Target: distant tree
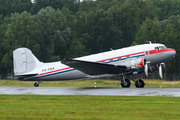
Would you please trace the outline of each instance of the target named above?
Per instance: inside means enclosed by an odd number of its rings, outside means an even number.
[[[134,0],[139,2],[136,4],[138,6],[138,10],[140,23],[141,23],[146,20],[146,16],[147,17],[150,19],[152,19],[158,16],[158,8],[152,3],[154,3],[153,0]]]
[[[61,13],[65,16],[67,25],[72,29],[73,32],[73,28],[76,20],[75,21],[75,17],[72,13],[68,8],[63,7],[61,10]]]
[[[68,52],[70,52],[68,54],[70,55],[67,57],[71,58],[80,57],[87,54],[85,51],[86,51],[85,48],[85,46],[82,41],[77,39],[73,39],[70,44]]]
[[[162,39],[163,37],[162,43],[164,43],[167,47],[174,48],[176,51],[176,47],[178,43],[179,45],[179,42],[177,42],[176,37],[177,37],[173,30],[173,27],[172,29],[171,24],[168,24],[166,27],[165,32],[163,34]],[[170,61],[169,61],[166,63],[167,69],[166,69],[168,73],[175,73],[179,71],[180,70],[179,67],[178,62],[179,64],[179,55],[180,54],[176,55],[175,59],[173,59]],[[177,50],[179,50],[178,48]]]
[[[8,18],[6,18],[8,22],[7,29],[5,32],[1,46],[2,44],[4,47],[5,53],[3,56],[1,62],[5,71],[6,69],[8,74],[13,71],[12,70],[13,64],[12,66],[13,61],[12,63],[13,57],[12,59],[13,50],[14,50],[20,47],[27,47],[33,50],[37,48],[33,48],[37,45],[36,44],[35,40],[32,39],[33,34],[32,33],[33,29],[32,28],[33,22],[31,14],[26,12],[24,12],[20,14],[18,13],[10,14],[12,15]]]
[[[43,9],[41,8],[46,8],[47,6],[51,6],[52,8],[56,10],[58,9],[62,9],[63,7],[67,8],[74,14],[77,12],[79,7],[78,7],[80,3],[80,0],[35,0],[35,3],[34,3],[32,8],[31,11],[32,14],[37,14],[39,10]]]
[[[2,14],[4,16],[8,16],[12,13],[18,12],[16,13],[21,13],[25,11],[29,12],[32,6],[32,4],[31,0],[0,0],[0,14]]]
[[[5,48],[6,46],[5,47],[3,42],[4,42],[5,33],[7,29],[8,24],[7,21],[7,17],[3,17],[3,15],[0,15],[0,70],[1,76],[3,79],[5,75],[6,77],[7,73],[7,69],[3,67],[5,66],[2,64],[2,60],[5,53],[6,55],[6,52]]]
[[[51,7],[50,6],[43,9],[42,9],[35,15],[36,25],[36,36],[38,36],[36,39],[37,42],[40,46],[40,50],[42,51],[39,55],[41,60],[45,62],[49,61],[60,60],[60,55],[62,60],[65,57],[66,53],[66,46],[69,42],[70,40],[71,30],[67,25],[65,17],[63,15],[60,10],[55,10]]]
[[[174,15],[178,15],[180,10],[180,0],[153,0],[154,7],[155,6],[156,6],[158,10],[157,12],[158,14],[159,19],[162,20],[166,19],[171,16]]]
[[[170,23],[168,23],[168,25],[166,27],[165,32],[164,32],[162,37],[163,41],[162,42],[168,45],[168,46],[173,48],[173,42],[177,41],[176,40],[176,36],[173,30],[173,28],[172,28]]]
[[[174,32],[179,32],[180,30],[180,15],[173,15],[169,17],[168,18],[161,21],[160,23],[161,27],[161,31],[164,32],[168,24],[171,24],[171,26],[174,30]]]
[[[91,39],[89,42],[89,44],[93,45],[91,47],[91,51],[93,54],[96,50],[96,52],[101,52],[107,50],[107,46],[109,49],[109,44],[107,43],[110,43],[109,35],[109,31],[111,27],[113,18],[112,19],[112,14],[107,12],[102,9],[97,11],[95,12],[97,13],[90,13],[89,17],[88,30],[90,33]]]
[[[31,9],[33,5],[31,1],[32,0],[18,0],[20,1],[16,0],[17,1],[16,6],[16,11],[15,12],[21,13],[25,11],[30,12]]]
[[[150,41],[155,43],[156,42],[161,42],[161,38],[162,38],[161,34],[160,23],[158,19],[156,18],[155,18],[152,20],[148,18],[146,18],[146,19],[142,24],[139,29],[137,35],[136,33],[135,41],[133,43],[134,45],[139,44],[143,44],[147,42],[145,41]]]
[[[173,15],[169,17],[168,18],[161,21],[160,22],[162,38],[162,43],[163,43],[169,47],[174,48],[176,51],[176,55],[174,59],[168,62],[169,66],[168,68],[168,72],[180,72],[180,53],[179,55],[180,51],[179,45],[180,41],[180,16],[178,15]]]

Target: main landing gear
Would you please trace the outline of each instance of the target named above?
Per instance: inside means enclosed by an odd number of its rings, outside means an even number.
[[[121,86],[124,88],[129,88],[131,84],[130,80],[126,78],[125,79],[121,81]]]
[[[144,81],[141,79],[137,79],[139,80],[135,81],[135,84],[136,88],[143,88],[145,85]]]
[[[123,80],[121,80],[121,84],[122,88],[129,88],[131,85],[131,83],[129,79],[123,77]],[[141,79],[137,79],[136,81],[132,79],[135,83],[136,88],[143,88],[145,85],[144,81]]]
[[[43,81],[39,81],[39,82],[34,83],[34,87],[38,87],[40,83],[44,82]]]

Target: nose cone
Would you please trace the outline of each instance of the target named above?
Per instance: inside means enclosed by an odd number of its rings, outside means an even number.
[[[172,57],[174,57],[176,53],[177,52],[173,49],[170,49],[170,53]]]
[[[168,60],[172,58],[176,55],[176,51],[173,49],[169,48],[165,50],[166,55],[165,53],[166,57],[164,57]]]

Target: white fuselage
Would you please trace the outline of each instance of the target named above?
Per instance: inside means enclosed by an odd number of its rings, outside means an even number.
[[[134,66],[132,62],[132,60],[143,58],[150,62],[152,67],[153,66],[160,63],[165,62],[170,59],[175,55],[175,50],[168,48],[168,49],[162,44],[145,44],[141,45],[138,45],[130,47],[115,50],[96,54],[89,55],[83,57],[75,58],[75,60],[79,60],[95,62],[103,63],[120,65],[124,65],[130,68]],[[66,80],[81,79],[95,77],[89,75],[70,67],[63,64],[59,61],[60,62],[45,63],[41,63],[35,67],[33,71],[26,73],[27,74],[31,74],[38,73],[38,75],[31,77],[24,78],[23,80],[33,80],[35,81],[40,80],[45,81],[52,80],[56,81],[61,80]],[[158,47],[158,49],[155,48]],[[99,76],[94,76],[97,77]]]

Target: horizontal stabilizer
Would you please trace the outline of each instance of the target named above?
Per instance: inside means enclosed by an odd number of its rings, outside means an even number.
[[[110,74],[119,74],[123,72],[123,71],[127,69],[127,67],[123,65],[119,65],[107,64],[103,63],[91,62],[87,61],[75,60],[64,60],[60,62],[62,63],[76,69],[85,73],[89,75],[95,75]]]
[[[13,77],[19,78],[30,77],[32,77],[37,75],[39,74],[26,74],[22,75],[17,75]]]

